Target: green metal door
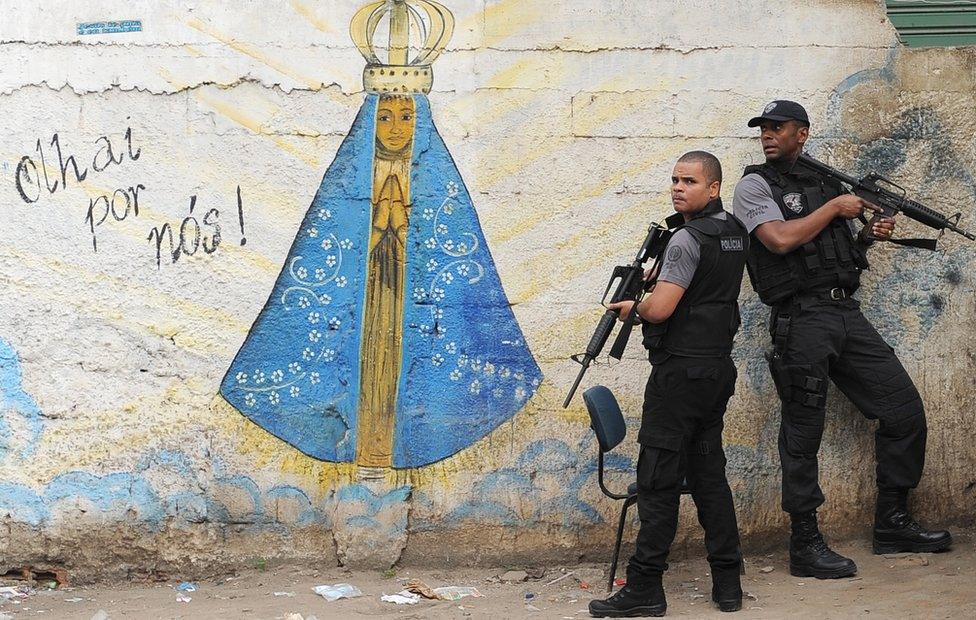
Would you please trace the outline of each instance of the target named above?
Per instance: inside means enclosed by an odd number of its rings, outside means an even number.
[[[886,0],[888,17],[895,27],[903,44],[910,47],[921,47],[932,46],[943,47],[976,45],[976,0]]]

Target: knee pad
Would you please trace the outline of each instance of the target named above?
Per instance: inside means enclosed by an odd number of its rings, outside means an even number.
[[[924,413],[924,409],[914,414],[897,420],[888,421],[881,419],[879,423],[879,432],[890,437],[902,437],[917,434],[927,434],[927,422]]]

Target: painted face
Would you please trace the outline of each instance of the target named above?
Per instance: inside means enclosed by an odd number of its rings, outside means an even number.
[[[390,151],[397,152],[402,150],[411,143],[414,133],[414,120],[415,104],[412,97],[381,97],[378,106],[376,120],[376,136],[382,146]]]
[[[691,215],[702,210],[710,200],[718,197],[720,190],[720,183],[716,181],[709,182],[702,163],[698,161],[679,162],[674,167],[672,175],[671,196],[674,210],[685,215]]]
[[[765,120],[759,125],[761,142],[765,158],[769,162],[787,160],[791,161],[796,158],[808,137],[809,129],[798,121],[779,121]]]

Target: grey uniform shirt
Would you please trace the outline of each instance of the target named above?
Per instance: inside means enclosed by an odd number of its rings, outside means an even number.
[[[682,228],[675,233],[670,240],[665,251],[663,263],[658,280],[673,283],[685,289],[689,287],[698,265],[700,258],[700,244],[688,229]],[[708,216],[723,221],[727,219],[725,211]]]
[[[743,177],[735,187],[732,206],[732,212],[743,224],[750,235],[759,225],[772,221],[784,221],[785,219],[780,208],[774,200],[772,191],[767,180],[758,174],[752,173]],[[847,226],[852,235],[856,233],[852,221],[846,221]]]
[[[750,234],[761,224],[771,221],[784,221],[782,212],[773,197],[773,193],[766,179],[755,173],[751,173],[743,177],[735,187],[732,205],[732,212],[742,223]]]

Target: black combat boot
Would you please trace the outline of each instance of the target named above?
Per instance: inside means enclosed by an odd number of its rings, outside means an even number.
[[[828,546],[819,530],[815,510],[805,513],[791,513],[790,564],[790,574],[799,577],[814,577],[820,579],[839,578],[853,576],[858,569],[852,560],[834,552]]]
[[[878,493],[873,535],[873,550],[875,554],[882,554],[906,552],[935,552],[944,550],[950,547],[952,540],[950,532],[942,530],[925,530],[911,516],[907,508],[907,490],[885,490]]]
[[[713,581],[712,594],[712,599],[717,605],[720,610],[724,612],[733,612],[741,610],[743,591],[742,593],[739,571],[716,573],[713,568],[712,583]]]
[[[645,586],[638,587],[627,585],[605,600],[591,600],[588,607],[590,615],[594,617],[626,617],[663,616],[667,608],[666,598],[660,578]]]

